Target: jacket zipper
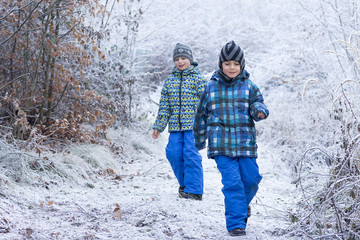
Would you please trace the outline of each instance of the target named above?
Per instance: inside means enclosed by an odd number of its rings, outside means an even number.
[[[238,144],[238,132],[236,128],[237,124],[236,123],[236,111],[235,102],[235,98],[239,97],[238,95],[234,95],[236,94],[235,89],[235,85],[232,89],[232,93],[233,99],[232,103],[233,105],[234,123],[234,127],[235,127],[234,131],[235,135],[235,155],[237,154],[238,146],[237,148]]]
[[[181,124],[181,113],[182,101],[181,97],[182,99],[182,93],[181,89],[182,89],[183,72],[181,71],[180,85],[179,94],[179,124],[180,132],[182,127]]]

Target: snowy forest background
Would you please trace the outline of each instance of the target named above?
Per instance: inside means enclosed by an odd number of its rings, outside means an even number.
[[[160,168],[168,168],[163,152],[166,144],[166,132],[156,143],[150,139],[151,127],[157,112],[159,94],[164,79],[173,68],[172,51],[177,42],[190,45],[204,75],[208,77],[217,68],[218,52],[227,41],[234,40],[245,51],[246,67],[251,79],[260,87],[271,116],[257,125],[259,147],[265,153],[259,157],[261,169],[261,158],[274,165],[271,174],[284,181],[278,188],[286,194],[286,209],[276,208],[281,210],[276,220],[270,218],[256,227],[265,227],[271,221],[283,224],[270,231],[255,233],[257,239],[360,239],[360,121],[360,63],[360,5],[356,0],[277,1],[219,0],[177,1],[151,0],[109,0],[67,1],[53,0],[19,1],[1,0],[0,6],[0,239],[114,239],[121,236],[136,239],[221,239],[215,229],[206,231],[206,235],[197,235],[196,228],[190,236],[183,233],[189,225],[177,228],[170,225],[173,216],[158,200],[162,210],[158,212],[165,220],[147,222],[155,213],[150,209],[157,193],[171,191],[165,187],[157,189],[153,186],[162,181],[176,190],[176,184],[170,172],[162,176]],[[109,188],[120,184],[124,189],[141,176],[143,182],[124,193]],[[211,203],[204,203],[206,208],[186,202],[185,207],[193,206],[207,217],[206,209],[214,207]],[[143,196],[141,184],[154,191],[155,196]],[[193,211],[189,210],[182,218],[199,227],[192,218],[187,219]],[[103,204],[104,199],[110,200],[112,194],[124,199]],[[215,226],[218,222],[207,219],[203,226]],[[171,199],[164,197],[170,209],[176,211]],[[143,202],[134,200],[132,196],[141,196]],[[221,205],[217,216],[224,218]],[[102,206],[109,209],[90,208],[95,205]],[[157,228],[157,232],[149,234],[151,228]],[[119,225],[126,225],[125,231]]]

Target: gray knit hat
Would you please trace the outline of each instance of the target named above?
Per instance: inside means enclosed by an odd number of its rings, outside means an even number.
[[[191,48],[189,46],[179,43],[177,43],[173,51],[173,60],[176,61],[174,60],[178,57],[185,57],[189,59],[192,64],[193,62],[193,57]]]
[[[224,47],[222,48],[220,53],[219,56],[219,67],[222,68],[222,62],[227,61],[233,60],[239,62],[241,67],[241,72],[244,70],[245,66],[245,62],[244,53],[240,47],[233,41],[229,41],[231,42],[226,43]]]

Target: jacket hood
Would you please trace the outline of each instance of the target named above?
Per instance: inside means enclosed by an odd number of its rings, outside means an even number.
[[[197,74],[201,74],[200,70],[198,66],[198,63],[196,62],[194,62],[189,66],[190,67],[182,71],[182,74],[185,75],[193,74],[193,73]],[[181,74],[181,71],[175,66],[172,71],[173,74]]]
[[[243,81],[247,79],[249,79],[250,75],[246,70],[242,70],[244,71],[236,77],[234,78],[229,82],[224,79],[221,75],[220,73],[221,69],[217,69],[219,70],[215,71],[210,79],[210,80],[215,81],[217,81],[222,84],[228,86],[230,86],[234,84],[239,81]]]

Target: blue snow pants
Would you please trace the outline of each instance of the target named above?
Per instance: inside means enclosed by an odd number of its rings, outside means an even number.
[[[195,147],[194,139],[192,130],[191,131],[171,132],[169,137],[169,141],[166,150],[166,156],[169,161],[180,186],[185,187],[184,192],[196,194],[203,194],[203,175],[202,158],[198,151]]]
[[[258,185],[262,178],[259,172],[258,166],[256,162],[256,158],[240,157],[230,157],[219,155],[221,156],[215,156],[215,160],[218,168],[222,176],[222,182],[223,186],[222,191],[224,195],[226,225],[228,232],[236,228],[241,228],[245,229],[246,227],[245,219],[247,218],[247,208],[256,193],[258,189]]]

